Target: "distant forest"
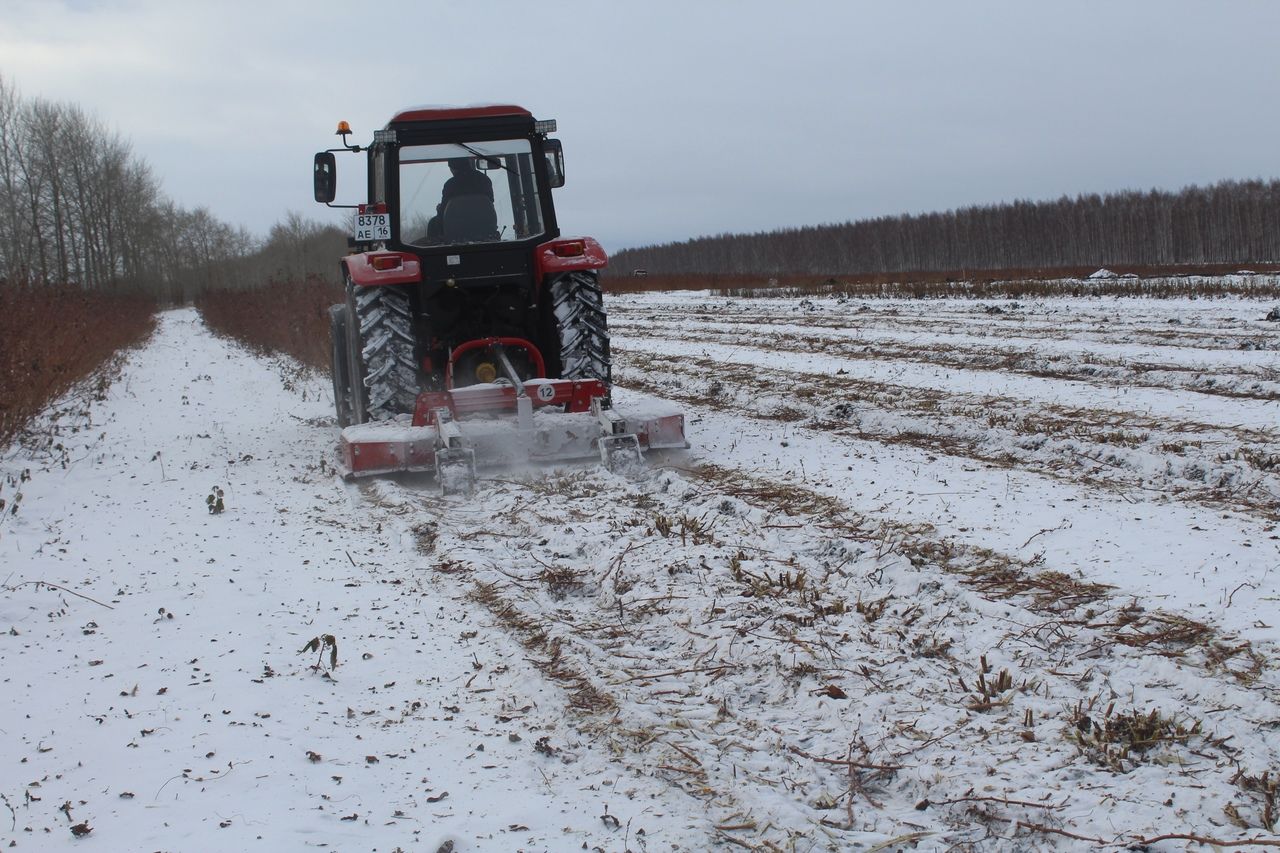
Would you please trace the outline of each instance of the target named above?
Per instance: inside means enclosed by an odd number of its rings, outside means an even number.
[[[840,224],[790,228],[751,234],[725,234],[619,251],[611,259],[611,273],[618,277],[641,269],[652,275],[846,275],[932,271],[1044,269],[1097,266],[1168,267],[1182,265],[1242,264],[1280,261],[1280,181],[1224,181],[1208,187],[1191,186],[1179,192],[1131,191],[1036,202],[1027,201],[970,207],[942,213],[889,216]]]
[[[167,198],[150,166],[133,154],[129,142],[75,105],[25,98],[0,76],[0,288],[63,284],[86,291],[139,291],[170,305],[189,302],[206,292],[250,290],[284,282],[337,282],[338,259],[347,249],[344,229],[287,212],[263,239],[215,218],[206,208],[184,209]],[[943,213],[905,215],[752,234],[728,234],[618,251],[606,272],[617,279],[643,268],[656,288],[678,276],[725,277],[843,276],[1019,270],[1031,277],[1065,269],[1095,269],[1100,266],[1155,269],[1181,266],[1280,264],[1280,181],[1229,181],[1176,192],[1128,192],[964,208]]]
[[[82,291],[143,293],[168,304],[188,302],[205,291],[263,286],[274,281],[298,281],[317,277],[336,281],[338,259],[347,250],[344,231],[289,212],[263,240],[216,218],[206,208],[185,209],[168,200],[150,166],[133,154],[129,142],[76,105],[25,98],[0,76],[0,288],[67,284]]]

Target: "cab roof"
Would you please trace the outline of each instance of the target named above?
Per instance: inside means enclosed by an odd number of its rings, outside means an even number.
[[[413,122],[447,121],[480,118],[507,117],[532,119],[532,114],[524,108],[514,105],[485,104],[461,105],[427,105],[408,107],[403,109],[393,116],[389,124]]]

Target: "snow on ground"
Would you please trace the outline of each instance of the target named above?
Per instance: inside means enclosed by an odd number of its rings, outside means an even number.
[[[962,541],[1028,557],[1142,594],[1164,606],[1213,612],[1219,626],[1264,642],[1276,638],[1269,624],[1280,567],[1280,391],[1251,397],[1187,392],[1183,387],[1117,385],[1104,376],[1088,381],[981,367],[960,368],[971,349],[1008,343],[1024,324],[963,301],[884,300],[866,304],[833,299],[805,305],[814,324],[838,326],[844,335],[874,338],[885,328],[943,315],[970,330],[938,347],[935,335],[922,330],[909,348],[886,359],[875,345],[832,354],[830,345],[812,353],[794,340],[796,300],[708,300],[685,293],[685,312],[673,295],[631,298],[612,316],[622,379],[692,404],[709,458],[789,472],[866,511],[930,523]],[[1054,300],[1027,303],[1014,312],[1037,317],[1067,313],[1076,318],[1106,312],[1109,340],[1101,343],[1114,351],[1154,318],[1179,320],[1178,328],[1230,323],[1247,329],[1264,346],[1249,351],[1204,347],[1191,359],[1222,382],[1230,364],[1280,378],[1280,331],[1256,303],[1233,300],[1131,300],[1118,310],[1114,300]],[[1022,340],[1018,352],[1029,361],[1057,343],[1050,337],[1041,345]],[[706,314],[730,331],[722,337],[707,335]],[[716,435],[732,436],[730,454],[720,451]],[[1084,351],[1080,363],[1096,361]]]
[[[452,838],[458,850],[548,850],[615,845],[614,819],[662,838],[700,820],[700,807],[659,780],[630,777],[566,724],[566,696],[528,666],[516,642],[488,626],[476,609],[434,590],[422,559],[388,519],[363,511],[357,490],[343,487],[328,465],[335,438],[323,384],[209,336],[192,311],[166,313],[151,344],[131,355],[105,401],[59,439],[70,455],[6,456],[8,472],[31,471],[18,510],[0,522],[2,666],[0,765],[0,846],[44,851],[92,841],[107,850],[435,849]],[[338,666],[329,667],[329,648],[300,652],[313,638],[336,639]],[[221,488],[226,511],[210,515],[205,498]],[[93,832],[77,843],[71,828],[84,824]]]
[[[1274,835],[1280,743],[1275,604],[1280,588],[1276,329],[1256,302],[1032,299],[1000,310],[961,301],[723,300],[694,293],[614,298],[610,306],[621,401],[635,388],[684,403],[694,450],[654,460],[649,472],[630,480],[591,466],[493,474],[473,498],[439,497],[428,478],[338,481],[327,383],[208,335],[192,312],[168,312],[151,344],[131,354],[106,398],[60,414],[55,445],[3,456],[9,512],[1,520],[0,703],[0,843],[40,850],[95,843],[108,849],[347,849],[564,850],[701,850],[717,845],[766,850],[1072,848],[1183,833],[1235,840]],[[220,487],[226,511],[211,515],[204,500]],[[1184,849],[1175,837],[1150,849]]]

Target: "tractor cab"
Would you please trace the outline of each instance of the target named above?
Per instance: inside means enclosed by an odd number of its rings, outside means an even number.
[[[559,236],[550,189],[564,184],[563,152],[559,141],[546,136],[555,130],[555,121],[536,121],[529,112],[514,106],[416,108],[399,112],[366,148],[345,142],[350,130],[345,122],[338,127],[344,146],[315,155],[315,199],[331,206],[336,193],[335,151],[366,152],[368,161],[368,202],[358,207],[355,244],[382,242],[386,248],[422,255],[448,255],[452,250],[485,251],[531,247]]]

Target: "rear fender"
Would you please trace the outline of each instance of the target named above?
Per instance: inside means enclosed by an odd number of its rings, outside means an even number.
[[[388,251],[371,251],[346,256],[342,261],[347,277],[356,285],[362,287],[418,283],[422,280],[421,265],[419,258],[412,253]]]
[[[535,265],[539,280],[549,274],[582,270],[597,270],[606,267],[609,259],[603,248],[595,239],[588,237],[561,238],[539,245],[534,252]]]

